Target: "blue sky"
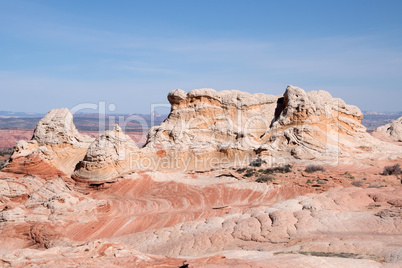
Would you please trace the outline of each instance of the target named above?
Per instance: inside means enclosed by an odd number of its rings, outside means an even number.
[[[282,94],[289,83],[307,90],[326,90],[363,110],[394,111],[402,110],[402,1],[341,0],[333,1],[262,1],[211,0],[163,1],[60,1],[40,0],[36,1],[0,0],[0,110],[46,112],[52,108],[73,107],[81,103],[96,103],[102,101],[115,104],[117,113],[149,113],[151,103],[167,103],[166,96],[170,90],[178,88],[188,91],[197,88],[209,87],[217,90],[236,89],[253,93]]]

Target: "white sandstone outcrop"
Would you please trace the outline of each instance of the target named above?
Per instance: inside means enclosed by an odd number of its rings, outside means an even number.
[[[73,145],[79,147],[87,147],[86,144],[91,142],[94,140],[87,135],[83,135],[78,132],[73,122],[73,117],[69,110],[65,108],[60,109],[53,109],[46,114],[38,123],[34,131],[32,140],[36,140],[39,144],[43,145],[48,144],[61,144],[65,143]]]
[[[6,171],[28,173],[40,175],[50,175],[55,174],[59,175],[70,174],[73,172],[76,165],[84,156],[86,151],[93,139],[86,135],[83,135],[78,132],[73,122],[73,116],[67,108],[61,109],[53,109],[44,117],[39,122],[36,127],[31,141],[18,141],[14,148],[14,152],[5,168]]]
[[[383,126],[379,127],[374,132],[383,133],[389,138],[394,141],[401,142],[402,142],[402,117],[399,117],[399,118],[392,122]]]
[[[183,90],[178,89],[171,91],[168,95],[168,99],[172,106],[171,112],[168,118],[159,126],[154,128],[150,131],[146,147],[158,147],[162,146],[164,149],[204,151],[215,151],[222,148],[227,149],[251,150],[255,148],[254,140],[259,138],[269,127],[274,117],[278,99],[281,96],[267,95],[262,93],[252,94],[235,90],[228,90],[217,92],[212,89],[196,89],[191,91],[186,94]]]

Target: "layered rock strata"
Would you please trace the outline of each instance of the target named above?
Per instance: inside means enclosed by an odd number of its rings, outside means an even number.
[[[49,180],[36,176],[26,176],[18,178],[0,177],[0,264],[5,267],[55,266],[74,266],[72,259],[86,267],[93,267],[94,263],[105,266],[132,266],[134,260],[130,262],[123,257],[168,256],[188,260],[219,254],[229,259],[260,260],[262,263],[252,263],[247,267],[295,267],[293,256],[306,256],[305,263],[296,267],[382,267],[399,267],[402,262],[401,208],[402,204],[400,183],[388,178],[383,187],[366,187],[377,184],[379,175],[371,175],[362,187],[343,187],[339,185],[321,193],[307,193],[316,190],[310,184],[304,184],[306,178],[295,169],[299,176],[295,178],[293,172],[277,178],[276,184],[255,182],[217,175],[218,171],[207,174],[168,174],[157,172],[143,172],[127,176],[107,188],[85,187],[68,179],[56,178]],[[348,185],[356,179],[342,179],[335,173],[330,172],[311,175],[329,179],[328,183],[339,181],[343,186],[347,180]],[[153,266],[141,257],[134,264],[141,267]],[[373,170],[367,169],[353,174],[357,177]],[[221,257],[225,264],[229,261]]]

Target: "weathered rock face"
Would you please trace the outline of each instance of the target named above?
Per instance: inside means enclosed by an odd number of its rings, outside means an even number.
[[[336,159],[346,154],[348,150],[365,145],[370,141],[365,129],[360,123],[363,116],[361,112],[356,106],[346,105],[344,101],[333,97],[327,91],[313,91],[307,93],[298,87],[288,86],[283,96],[277,96],[261,94],[251,94],[238,91],[227,91],[217,92],[212,89],[199,89],[191,91],[187,94],[181,90],[175,90],[169,93],[168,98],[172,105],[171,115],[161,125],[150,130],[146,148],[158,148],[197,152],[201,154],[207,152],[218,152],[224,150],[232,150],[236,155],[240,152],[263,152],[267,155],[274,156],[279,156],[283,159],[315,159],[319,160]]]
[[[365,132],[365,128],[360,123],[363,117],[362,113],[356,106],[350,105],[346,105],[344,101],[337,98],[333,98],[327,91],[316,91],[306,92],[300,88],[291,86],[288,86],[285,92],[283,100],[284,104],[283,105],[284,108],[277,122],[273,127],[309,124],[319,124],[333,123],[335,122],[339,132],[346,133],[349,131],[354,132]]]
[[[183,90],[178,89],[169,92],[168,99],[172,106],[170,116],[159,126],[150,130],[146,147],[180,150],[190,150],[202,152],[209,151],[216,151],[220,149],[227,149],[252,150],[259,146],[260,138],[269,128],[274,118],[280,96],[268,95],[262,93],[252,94],[235,90],[217,92],[212,89],[199,89],[193,90],[186,94]]]
[[[73,122],[73,118],[68,109],[53,109],[43,118],[39,122],[35,130],[31,141],[18,141],[14,148],[14,152],[5,168],[7,172],[27,173],[39,175],[57,175],[70,174],[74,171],[75,166],[84,156],[86,151],[93,139],[86,135],[82,135],[77,131]]]
[[[391,123],[380,127],[375,130],[375,132],[384,134],[390,139],[394,141],[401,142],[402,142],[402,117],[400,117]]]
[[[107,131],[93,142],[90,145],[83,161],[80,161],[72,177],[77,180],[83,180],[92,183],[100,183],[112,180],[130,169],[130,155],[139,150],[136,144],[128,135],[124,134],[121,128],[117,125],[113,128],[115,129]]]
[[[86,147],[87,144],[94,140],[88,136],[80,134],[77,130],[73,122],[73,117],[69,110],[65,108],[60,109],[55,109],[51,110],[48,114],[39,121],[34,131],[33,135],[32,140],[36,140],[40,145],[51,144],[70,144],[79,147]]]
[[[326,91],[316,91],[306,92],[298,87],[288,86],[283,98],[283,109],[278,118],[267,132],[267,139],[263,142],[269,145],[270,149],[278,151],[290,151],[295,158],[306,159],[323,159],[341,156],[347,152],[348,147],[356,147],[367,143],[367,137],[365,127],[360,124],[363,117],[362,113],[356,106],[350,105],[346,105],[344,101],[340,99],[334,98]]]

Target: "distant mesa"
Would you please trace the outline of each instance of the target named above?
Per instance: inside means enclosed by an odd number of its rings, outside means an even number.
[[[36,118],[42,117],[45,115],[41,113],[19,112],[5,111],[0,111],[0,118],[33,118],[38,117]]]
[[[94,184],[100,184],[113,181],[123,174],[145,170],[157,170],[166,172],[189,171],[202,171],[246,165],[255,157],[262,158],[273,163],[281,163],[295,161],[325,161],[329,163],[347,161],[355,161],[363,157],[396,157],[402,153],[399,146],[381,141],[368,134],[361,122],[364,114],[355,106],[346,104],[343,100],[332,97],[327,91],[316,91],[306,92],[298,87],[288,86],[283,95],[252,94],[235,90],[216,91],[208,88],[193,90],[187,93],[179,89],[171,91],[167,96],[172,107],[169,115],[162,125],[150,128],[145,146],[139,149],[131,139],[117,126],[112,130],[107,131],[96,140],[79,133],[74,126],[71,113],[66,109],[52,110],[38,123],[31,141],[20,141],[16,145],[10,161],[5,170],[19,172],[22,168],[27,172],[34,174],[44,172],[30,167],[29,162],[36,161],[57,173],[71,175],[74,179]],[[393,137],[400,136],[401,117],[398,122],[386,127],[386,132]],[[374,148],[369,153],[361,148]]]

